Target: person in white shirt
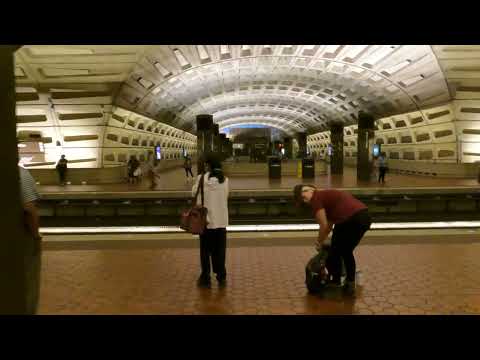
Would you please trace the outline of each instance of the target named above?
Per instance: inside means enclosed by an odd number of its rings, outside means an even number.
[[[200,237],[200,249],[201,273],[196,284],[200,287],[211,288],[210,271],[210,260],[220,288],[226,287],[226,268],[225,264],[226,248],[226,229],[229,220],[228,207],[228,203],[229,185],[228,178],[224,176],[222,169],[221,161],[214,155],[209,155],[205,161],[208,170],[204,175],[204,206],[208,209],[207,218],[207,228]],[[202,175],[198,175],[192,190],[193,197],[197,190]],[[197,204],[201,204],[201,193],[197,199]]]
[[[148,156],[147,163],[146,161],[144,172],[147,173],[150,181],[150,190],[155,190],[158,184],[157,183],[157,176],[158,178],[157,169],[158,162],[152,153],[149,153]]]

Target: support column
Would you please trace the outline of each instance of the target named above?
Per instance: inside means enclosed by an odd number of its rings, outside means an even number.
[[[197,115],[196,119],[197,137],[197,174],[202,174],[205,168],[204,162],[206,155],[212,152],[213,126],[213,116],[208,114],[203,114],[201,115]]]
[[[215,155],[220,155],[220,142],[219,129],[219,125],[217,124],[213,124],[213,132],[212,149],[213,153],[217,154]]]
[[[226,142],[225,142],[227,157],[232,157],[233,155],[233,144],[231,140],[227,138],[226,137]]]
[[[358,117],[358,127],[357,150],[357,179],[361,181],[369,181],[371,176],[373,164],[373,157],[372,153],[374,138],[374,119],[372,115],[360,111]]]
[[[0,217],[0,226],[2,233],[0,244],[0,314],[34,314],[36,307],[36,301],[29,299],[29,295],[38,283],[32,282],[30,278],[39,276],[39,268],[37,273],[32,271],[29,250],[34,241],[24,232],[23,211],[20,196],[20,186],[18,166],[18,151],[16,139],[16,117],[15,110],[16,102],[14,70],[14,52],[18,46],[1,45],[0,50],[0,118],[2,122],[2,138],[0,142],[0,152],[2,156],[2,167],[3,173],[0,179],[0,189],[2,201],[2,207],[9,210],[4,211]]]
[[[219,147],[218,151],[223,162],[227,157],[227,147],[226,140],[227,142],[226,135],[227,134],[222,133],[218,135],[219,141]]]
[[[292,149],[293,145],[292,142],[292,138],[288,137],[286,138],[284,138],[284,146],[285,152],[284,157],[285,155],[288,159],[292,159],[293,157]]]
[[[344,154],[343,150],[344,140],[344,127],[343,123],[331,123],[330,126],[331,135],[330,136],[332,148],[332,154],[330,166],[331,174],[343,174],[343,162]]]
[[[307,150],[306,152],[307,146],[307,135],[305,132],[301,132],[297,134],[297,139],[299,146],[299,150],[297,156],[297,158],[302,158],[306,157]]]

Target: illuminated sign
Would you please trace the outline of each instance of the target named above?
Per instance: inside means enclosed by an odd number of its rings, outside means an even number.
[[[161,155],[161,147],[159,146],[155,146],[155,152],[156,160],[161,160],[162,156]]]

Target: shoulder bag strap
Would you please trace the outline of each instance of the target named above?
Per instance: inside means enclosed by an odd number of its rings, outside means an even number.
[[[202,207],[204,207],[204,175],[206,174],[202,174],[201,181],[201,199]]]
[[[195,206],[197,201],[198,195],[200,191],[200,185],[203,181],[203,174],[202,177],[200,179],[199,184],[197,188],[196,193],[194,197],[194,206]]]

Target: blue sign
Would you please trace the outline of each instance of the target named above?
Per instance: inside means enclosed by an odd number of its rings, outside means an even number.
[[[156,146],[155,148],[155,152],[156,160],[161,160],[162,156],[161,155],[161,148],[160,146]]]

